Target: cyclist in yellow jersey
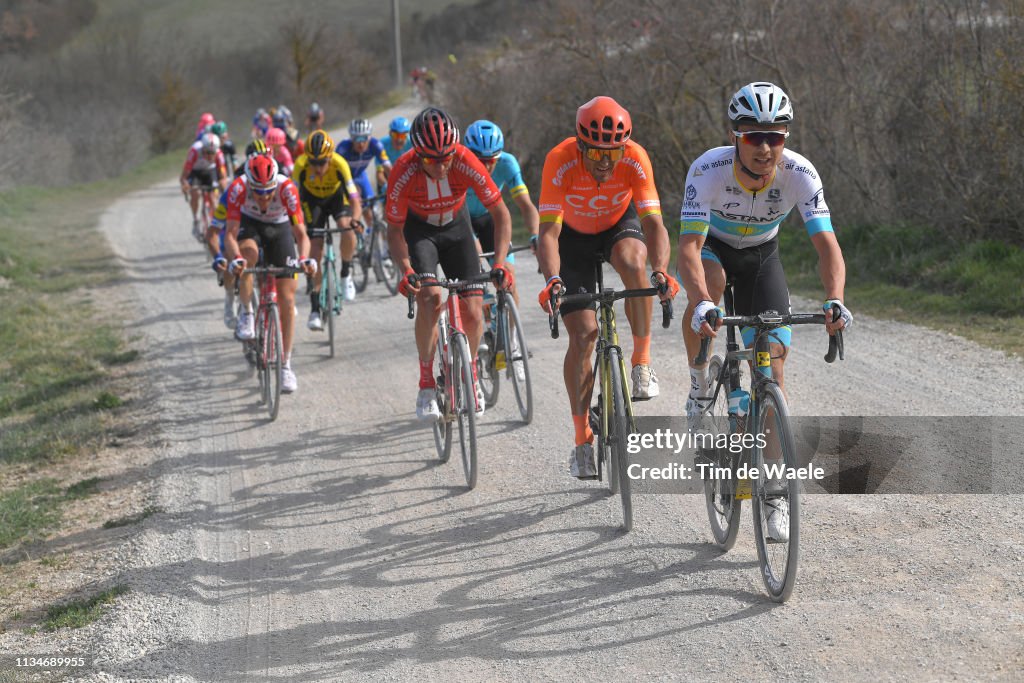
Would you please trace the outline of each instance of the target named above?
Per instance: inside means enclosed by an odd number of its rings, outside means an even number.
[[[355,227],[359,231],[363,225],[351,216],[359,216],[362,210],[359,192],[353,180],[349,165],[335,150],[334,141],[324,130],[315,130],[306,140],[304,154],[296,161],[292,178],[299,190],[301,203],[311,244],[310,257],[318,262],[322,255],[324,231],[329,226],[328,217],[333,217],[339,228]],[[309,330],[322,331],[323,325],[320,314],[319,293],[322,274],[318,271],[306,280],[310,291],[311,311],[307,324]],[[352,260],[357,246],[357,238],[353,231],[341,233],[340,250],[342,264],[341,277],[345,279],[350,273]]]

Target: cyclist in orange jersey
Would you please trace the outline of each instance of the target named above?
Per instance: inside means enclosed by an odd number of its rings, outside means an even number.
[[[616,270],[627,289],[647,287],[646,263],[649,255],[653,270],[650,280],[655,285],[668,284],[662,300],[676,295],[680,286],[667,272],[670,248],[649,158],[643,147],[632,141],[630,114],[612,98],[600,96],[577,109],[576,136],[563,141],[548,153],[543,170],[539,207],[540,219],[538,259],[547,283],[538,297],[542,308],[549,312],[551,296],[557,292],[576,293],[582,288],[592,293],[596,288],[595,263],[598,254]],[[560,307],[570,340],[564,363],[564,375],[576,435],[569,473],[582,479],[596,476],[592,433],[588,418],[594,380],[592,357],[598,333],[597,315],[581,306],[565,305]],[[633,400],[646,400],[659,395],[657,379],[650,366],[650,326],[653,302],[648,298],[626,300],[625,309],[633,336],[631,384]]]

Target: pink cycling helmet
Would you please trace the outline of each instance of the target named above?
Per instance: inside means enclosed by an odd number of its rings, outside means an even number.
[[[286,144],[286,137],[285,133],[281,128],[273,127],[266,131],[265,140],[268,145],[282,145]]]

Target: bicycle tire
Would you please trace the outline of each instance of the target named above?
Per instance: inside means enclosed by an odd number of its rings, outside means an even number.
[[[704,489],[707,513],[715,543],[724,551],[730,550],[735,544],[741,519],[742,501],[734,496],[735,488],[735,481],[732,477],[716,476],[704,478]],[[728,383],[723,383],[709,416],[705,418],[714,427],[721,428],[728,425]],[[717,468],[729,468],[729,472],[734,472],[733,463],[734,458],[727,448],[712,448],[709,452],[705,452],[708,461]],[[719,377],[724,362],[721,356],[715,355],[709,363],[708,370],[709,377],[715,378]]]
[[[768,483],[763,476],[754,482],[754,493],[752,500],[755,538],[762,579],[771,599],[776,602],[784,602],[791,596],[796,581],[799,557],[800,484],[798,479],[784,480],[782,491],[789,503],[788,541],[769,541],[767,524],[770,512],[766,507],[769,496]],[[787,468],[798,468],[797,455],[785,398],[779,386],[774,382],[760,384],[759,390],[758,422],[756,434],[768,434],[769,429],[776,430],[782,453],[781,463]],[[760,470],[763,463],[763,454],[759,449],[754,461]]]
[[[605,437],[600,424],[600,415],[598,415],[598,429],[593,430],[595,434],[595,442],[597,446],[597,454],[601,476],[607,479],[609,495],[617,495],[620,489],[619,485],[617,465],[614,455],[614,451],[610,446]],[[603,414],[606,410],[610,415],[614,410],[604,405],[603,393],[598,396],[598,405]]]
[[[269,399],[270,380],[266,349],[266,328],[263,322],[266,312],[262,307],[258,306],[253,310],[256,310],[254,324],[256,333],[255,344],[255,351],[257,374],[259,385],[259,405],[265,405]]]
[[[442,318],[439,322],[437,346],[435,357],[435,377],[438,382],[435,387],[435,395],[440,413],[440,417],[434,420],[432,424],[435,446],[440,462],[445,463],[449,461],[451,452],[453,437],[452,417],[453,413],[452,404],[448,397],[448,385],[449,381],[446,375],[445,366],[451,368],[451,361],[448,355],[447,334],[447,327]]]
[[[477,361],[477,374],[484,396],[486,409],[495,406],[500,392],[500,374],[495,367],[494,358],[497,341],[492,333],[488,328],[482,337],[482,343],[487,344],[488,349],[486,353],[482,353],[478,348]]]
[[[330,358],[335,357],[335,303],[337,299],[337,288],[336,273],[333,259],[324,259],[323,275],[321,284],[320,301],[321,318],[326,318],[328,335],[329,353]]]
[[[268,413],[271,421],[276,420],[279,411],[283,366],[283,355],[282,336],[278,304],[269,304],[267,323],[267,331],[268,351],[267,355],[268,381]]]
[[[533,403],[531,378],[529,364],[529,352],[524,332],[513,297],[509,294],[506,298],[506,309],[507,319],[504,326],[505,334],[509,343],[505,345],[507,362],[507,374],[513,387],[517,403],[523,423],[530,424],[533,416]],[[523,380],[519,380],[515,370],[515,363],[522,363],[524,374]],[[512,334],[518,342],[518,350],[512,351],[517,347],[512,343]]]
[[[399,271],[386,248],[385,236],[386,225],[376,224],[374,231],[373,245],[378,275],[391,295],[394,296],[398,294]]]
[[[455,382],[456,392],[455,406],[459,430],[460,451],[468,488],[472,490],[477,485],[477,455],[475,399],[475,393],[471,358],[469,353],[468,342],[464,334],[459,333],[454,336],[452,354],[452,381]]]
[[[370,270],[372,266],[371,262],[372,256],[368,243],[364,234],[357,237],[358,241],[357,248],[351,263],[351,270],[350,274],[357,293],[363,293],[367,287]]]
[[[633,528],[633,511],[631,493],[631,482],[628,476],[629,461],[627,449],[628,427],[629,420],[625,402],[626,398],[621,356],[617,347],[611,347],[607,352],[608,367],[610,374],[613,405],[613,413],[608,423],[613,432],[609,441],[614,452],[613,456],[617,473],[619,490],[623,513],[623,528],[626,533]]]

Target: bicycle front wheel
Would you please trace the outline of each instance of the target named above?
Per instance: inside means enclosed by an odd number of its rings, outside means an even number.
[[[477,375],[485,400],[485,405],[488,409],[495,405],[500,391],[500,373],[495,366],[496,341],[495,336],[488,328],[482,336],[482,344],[487,346],[487,352],[478,349],[477,360]]]
[[[617,347],[611,347],[607,353],[608,372],[610,371],[613,412],[609,421],[609,427],[612,432],[608,440],[612,449],[623,513],[623,528],[627,533],[633,528],[633,511],[631,495],[631,481],[628,476],[629,460],[626,446],[629,432],[629,419],[626,406],[626,388],[622,372],[622,362]]]
[[[279,312],[277,304],[269,304],[265,324],[266,328],[265,337],[266,350],[265,363],[267,382],[268,413],[271,421],[276,420],[279,408],[283,367],[283,351]]]
[[[756,480],[752,499],[754,530],[762,578],[771,599],[776,602],[785,602],[790,596],[795,586],[799,555],[800,486],[798,479],[785,477],[780,468],[790,472],[799,466],[787,406],[781,389],[772,381],[759,386],[757,435],[764,435],[768,445],[763,449],[757,448],[754,461],[763,475]],[[773,474],[768,468],[776,470]]]
[[[704,485],[707,513],[715,542],[721,549],[726,551],[732,548],[736,541],[740,522],[742,501],[735,496],[735,478],[734,457],[726,447],[718,448],[712,445],[698,451],[699,462],[705,463]],[[729,433],[728,400],[728,383],[723,383],[709,414],[703,420],[705,426],[716,437],[712,443],[719,443],[718,433]],[[720,376],[724,359],[716,355],[710,360],[708,374],[714,380]]]
[[[435,358],[435,378],[437,382],[435,389],[435,397],[441,415],[432,422],[435,446],[440,462],[446,463],[450,458],[453,436],[453,403],[449,398],[449,391],[451,360],[448,355],[447,332],[447,326],[443,315],[438,324],[438,335]]]
[[[507,372],[512,384],[523,424],[530,424],[533,416],[532,390],[529,363],[529,354],[526,340],[513,297],[508,294],[505,304],[507,318],[503,327],[507,338],[505,346],[508,366]]]
[[[468,488],[473,489],[477,482],[477,450],[475,417],[476,417],[476,398],[474,385],[472,363],[465,335],[459,334],[454,337],[453,349],[452,381],[456,383],[455,406],[458,422],[461,455]]]

